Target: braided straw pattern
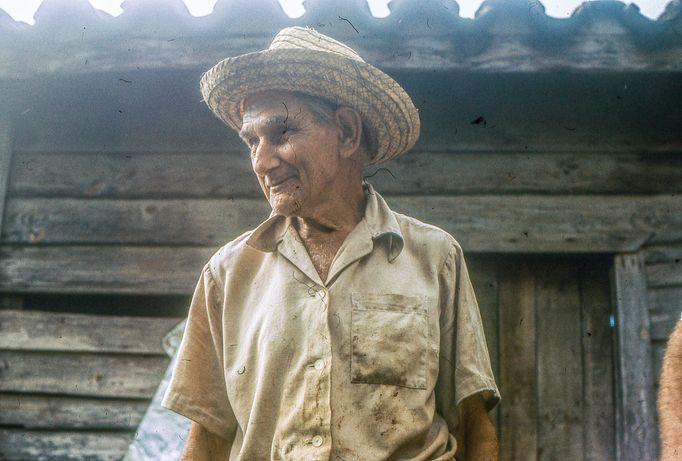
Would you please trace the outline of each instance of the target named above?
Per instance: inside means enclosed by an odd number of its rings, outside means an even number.
[[[342,106],[352,107],[359,112],[364,124],[372,155],[370,163],[378,164],[397,156],[411,148],[419,138],[420,124],[418,112],[405,90],[392,78],[375,67],[366,63],[355,51],[343,44],[311,29],[291,26],[279,32],[267,50],[225,59],[204,74],[201,80],[201,90],[205,101],[215,114],[230,127],[236,130],[241,129],[240,101],[248,95],[269,90],[295,91],[326,99]]]

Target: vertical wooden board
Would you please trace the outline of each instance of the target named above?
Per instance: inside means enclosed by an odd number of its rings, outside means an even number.
[[[538,460],[552,461],[564,459],[574,461],[583,460],[582,409],[583,405],[582,384],[582,373],[579,275],[576,266],[565,261],[552,261],[534,267],[536,278],[537,373],[538,377]]]
[[[606,461],[615,460],[615,422],[614,409],[615,403],[613,381],[614,383],[613,356],[613,333],[610,324],[611,306],[608,267],[604,264],[588,262],[582,265],[580,272],[580,288],[582,327],[582,351],[584,398],[583,414],[584,456],[585,461]]]
[[[536,419],[537,411],[536,388],[536,352],[535,339],[536,335],[535,314],[535,285],[534,276],[526,263],[501,263],[498,271],[499,277],[499,342],[500,386],[503,400],[500,411],[500,443],[501,459],[511,461],[535,461],[537,457],[537,432]]]
[[[12,133],[11,124],[9,118],[5,115],[0,114],[0,232],[2,228],[6,195],[8,188],[9,173],[11,161],[12,137]]]
[[[657,459],[658,447],[658,433],[655,422],[655,401],[650,332],[650,325],[647,301],[647,282],[643,255],[639,253],[616,255],[614,262],[614,282],[616,306],[617,366],[617,401],[616,412],[617,434],[616,438],[618,460],[630,461],[651,460]]]
[[[493,372],[499,388],[499,366],[498,311],[498,294],[497,263],[493,259],[487,258],[472,258],[467,260],[467,265],[477,298]],[[499,432],[499,405],[491,413],[492,422],[497,426]]]

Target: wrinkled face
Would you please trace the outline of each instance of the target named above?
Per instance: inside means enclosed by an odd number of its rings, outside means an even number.
[[[341,179],[337,173],[339,164],[338,147],[339,138],[336,124],[320,122],[301,98],[289,92],[269,91],[250,96],[246,99],[240,135],[249,148],[253,170],[267,199],[276,213],[289,216],[314,217],[316,211],[324,207],[331,198],[328,192],[336,181]]]

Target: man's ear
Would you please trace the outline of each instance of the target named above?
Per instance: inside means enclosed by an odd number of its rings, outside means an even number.
[[[349,158],[356,154],[360,148],[362,133],[362,121],[360,115],[356,110],[349,107],[339,107],[335,113],[335,118],[339,131],[339,145],[340,155],[345,158]]]

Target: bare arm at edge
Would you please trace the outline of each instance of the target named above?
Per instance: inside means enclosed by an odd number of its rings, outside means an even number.
[[[228,461],[229,459],[232,443],[210,432],[198,423],[192,422],[180,461]]]
[[[668,341],[662,367],[658,400],[658,407],[660,424],[661,446],[661,461],[672,461],[682,459],[682,403],[680,399],[682,395],[682,321],[678,321]]]
[[[457,449],[456,458],[459,461],[498,461],[498,442],[495,428],[486,410],[484,402],[480,395],[477,394],[464,399],[458,407],[458,412],[459,424],[454,433],[458,445]]]

